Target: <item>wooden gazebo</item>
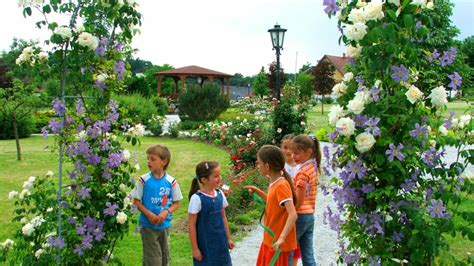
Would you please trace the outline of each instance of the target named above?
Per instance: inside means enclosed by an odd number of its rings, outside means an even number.
[[[224,85],[226,85],[226,92],[228,96],[230,93],[229,82],[232,75],[204,68],[197,66],[188,66],[179,68],[158,72],[154,74],[157,79],[157,91],[159,96],[161,96],[161,84],[164,77],[169,77],[173,79],[175,83],[174,93],[177,94],[178,83],[181,79],[181,89],[185,89],[185,80],[189,77],[197,78],[200,86],[206,81],[220,80],[222,85],[221,86],[221,93],[224,94]]]

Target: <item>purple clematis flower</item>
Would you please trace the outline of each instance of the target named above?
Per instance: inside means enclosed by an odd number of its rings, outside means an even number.
[[[449,87],[455,90],[459,87],[461,86],[462,82],[462,77],[456,72],[455,71],[452,75],[448,75],[448,76],[451,80],[452,81],[448,84],[448,88]]]
[[[337,4],[335,0],[324,0],[323,3],[324,7],[325,5],[326,7],[324,10],[325,13],[331,15],[335,15],[337,11],[341,10],[340,9]]]
[[[389,161],[393,161],[395,157],[399,160],[402,161],[406,158],[405,157],[401,152],[401,151],[403,148],[404,147],[402,143],[398,143],[400,144],[396,147],[392,142],[390,145],[389,143],[389,149],[385,151],[387,152],[384,154],[388,155],[388,159]]]
[[[391,69],[394,73],[390,76],[397,82],[403,81],[406,82],[408,81],[408,76],[409,72],[407,68],[402,64],[399,66],[392,66]]]

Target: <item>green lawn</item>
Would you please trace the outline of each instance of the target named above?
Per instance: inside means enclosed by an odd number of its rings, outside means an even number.
[[[196,164],[202,160],[217,160],[225,171],[229,162],[228,154],[218,148],[190,140],[181,140],[162,138],[142,138],[140,147],[126,146],[132,151],[138,151],[138,159],[141,166],[140,174],[147,172],[145,151],[148,146],[157,143],[163,144],[169,147],[172,157],[168,172],[179,181],[184,198],[181,204],[181,208],[174,214],[174,229],[171,234],[171,249],[172,265],[192,265],[191,249],[185,228],[187,217],[188,193]],[[20,226],[11,223],[13,205],[13,201],[9,201],[7,197],[11,190],[21,191],[23,182],[33,175],[44,175],[48,170],[52,170],[57,178],[58,154],[50,151],[53,144],[52,137],[45,141],[40,137],[32,137],[21,140],[23,152],[23,161],[16,161],[16,152],[14,140],[0,141],[0,195],[0,242],[13,237],[13,232]],[[135,233],[132,227],[130,232],[118,245],[114,254],[127,265],[141,265],[141,257],[142,251],[140,235]]]

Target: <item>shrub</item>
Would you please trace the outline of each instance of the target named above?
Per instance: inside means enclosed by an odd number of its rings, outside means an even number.
[[[327,142],[328,140],[327,134],[330,132],[331,132],[331,130],[327,128],[321,128],[317,130],[315,136],[316,134],[316,138],[320,141],[324,141]]]
[[[148,124],[148,130],[150,130],[153,135],[154,136],[158,136],[162,134],[163,132],[163,123],[165,122],[166,118],[163,116],[161,116],[153,115]]]
[[[17,118],[17,126],[18,134],[20,138],[28,137],[33,131],[34,127],[34,121],[32,115],[27,115],[25,116],[21,116]],[[2,112],[0,112],[0,139],[14,139],[13,128],[13,121],[11,116],[8,116]]]
[[[157,109],[157,114],[161,116],[163,116],[167,114],[168,112],[168,104],[166,99],[164,98],[159,97],[157,96],[153,96],[155,97],[151,97]]]
[[[179,134],[179,129],[178,127],[179,123],[175,122],[171,122],[168,127],[168,133],[170,136],[170,137],[174,138],[178,138]]]
[[[146,78],[144,77],[139,77],[134,75],[129,81],[128,87],[127,89],[128,93],[133,94],[139,94],[143,96],[144,97],[149,97],[153,95],[156,95],[156,90],[153,90],[147,82]]]
[[[198,121],[188,120],[184,120],[179,123],[179,129],[182,130],[195,130],[199,128],[202,125],[206,123],[206,121]]]
[[[33,132],[35,133],[39,133],[43,127],[48,126],[49,121],[54,117],[55,117],[54,111],[52,110],[44,110],[40,111],[35,111],[34,114],[34,125]]]
[[[229,99],[225,96],[220,94],[220,87],[213,83],[206,83],[201,87],[192,85],[188,85],[187,90],[179,96],[179,115],[181,120],[208,121],[214,120],[216,118],[229,107]]]
[[[126,111],[125,118],[130,119],[133,124],[140,123],[144,124],[144,125],[148,126],[151,119],[153,115],[159,115],[159,110],[155,104],[154,100],[149,98],[145,98],[138,94],[133,94],[131,95],[116,95],[112,98],[118,102],[120,108],[124,109]]]

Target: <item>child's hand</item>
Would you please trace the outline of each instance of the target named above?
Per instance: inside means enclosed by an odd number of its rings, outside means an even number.
[[[158,215],[156,215],[157,219],[155,224],[159,225],[160,224],[168,217],[166,216],[170,213],[166,210],[164,210]]]
[[[232,241],[232,240],[229,239],[228,242],[229,249],[233,249],[235,245],[234,244]]]
[[[244,188],[248,189],[249,193],[251,193],[255,191],[256,189],[257,191],[257,187],[253,186],[244,186]]]
[[[154,215],[151,217],[149,217],[149,221],[153,224],[159,224],[158,221],[159,221],[159,217],[158,215]]]
[[[192,254],[193,252],[193,258],[194,258],[199,261],[203,260],[202,259],[202,255],[199,249],[197,248],[198,249],[193,249]]]
[[[276,250],[279,249],[282,244],[283,244],[284,240],[283,241],[280,237],[272,246],[272,250],[274,251],[278,251]]]

